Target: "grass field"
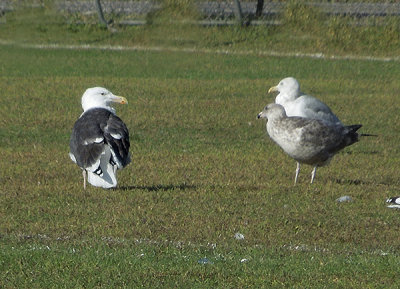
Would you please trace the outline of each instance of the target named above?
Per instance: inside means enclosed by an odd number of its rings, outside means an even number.
[[[114,51],[94,49],[34,49],[21,46],[21,39],[11,34],[0,34],[0,38],[15,44],[0,44],[0,184],[0,248],[0,288],[303,288],[399,288],[398,269],[400,264],[399,211],[386,209],[385,200],[399,192],[400,138],[398,104],[400,65],[394,61],[331,60],[323,59],[169,51]],[[365,138],[337,155],[328,167],[318,169],[315,184],[309,185],[311,167],[303,165],[298,186],[293,186],[295,162],[283,153],[267,136],[264,123],[255,117],[275,96],[266,94],[267,89],[289,75],[298,77],[304,91],[325,101],[345,124],[363,123],[362,132],[379,134],[374,138]],[[91,187],[83,191],[81,171],[68,157],[68,143],[73,124],[81,112],[80,98],[85,89],[92,86],[103,86],[115,93],[127,97],[129,105],[117,107],[117,112],[131,131],[132,163],[119,174],[119,187],[113,191]],[[70,43],[112,43],[112,39],[103,42],[109,32],[100,29],[71,39]],[[26,43],[54,43],[59,35]],[[352,196],[353,202],[337,203],[336,199],[344,195]],[[17,23],[0,26],[0,31],[17,27]],[[243,233],[244,239],[235,238],[236,233]],[[123,34],[114,42],[120,45]]]

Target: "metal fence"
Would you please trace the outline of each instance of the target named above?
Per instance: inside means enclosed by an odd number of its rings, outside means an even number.
[[[192,9],[196,10],[199,17],[195,20],[204,24],[221,24],[240,21],[244,20],[254,24],[265,23],[270,23],[279,24],[279,16],[284,10],[287,4],[287,1],[270,1],[266,0],[248,1],[241,0],[219,1],[208,1],[194,0]],[[305,4],[329,15],[338,15],[349,16],[358,18],[371,17],[400,16],[400,3],[396,2],[356,2],[320,1],[310,1]],[[122,24],[143,24],[148,14],[163,8],[163,1],[145,0],[128,1],[108,0],[101,0],[103,11],[107,15],[117,16]],[[54,5],[55,9],[68,15],[79,13],[85,15],[97,14],[95,0],[55,0]],[[0,12],[12,10],[19,1],[5,0],[0,0]],[[40,3],[43,1],[32,1],[32,3]],[[261,4],[262,9],[256,7]]]

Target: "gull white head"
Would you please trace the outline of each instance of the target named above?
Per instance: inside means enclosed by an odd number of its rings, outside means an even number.
[[[279,119],[287,117],[285,110],[282,105],[272,103],[265,106],[265,107],[262,112],[259,113],[257,117],[258,119],[261,118],[267,119],[270,120]]]
[[[278,96],[276,98],[276,103],[282,104],[282,101],[290,101],[294,100],[298,97],[299,97],[301,93],[300,90],[300,85],[298,81],[294,78],[292,77],[289,77],[282,79],[277,86],[274,86],[269,89],[268,92],[269,93],[277,91],[279,92]]]
[[[94,87],[92,88],[88,88],[83,95],[81,102],[84,112],[92,108],[104,108],[111,111],[111,112],[115,113],[115,109],[111,106],[113,102],[123,104],[127,104],[127,101],[125,97],[115,95],[106,89],[101,87]]]

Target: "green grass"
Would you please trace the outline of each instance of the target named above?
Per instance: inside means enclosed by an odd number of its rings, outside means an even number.
[[[37,244],[33,245],[21,244],[18,250],[11,246],[6,248],[10,253],[5,256],[1,252],[3,263],[7,263],[9,276],[2,281],[8,281],[9,287],[32,287],[32,283],[46,284],[46,287],[92,287],[165,288],[279,288],[292,286],[301,288],[313,286],[317,288],[328,287],[369,288],[377,278],[382,288],[387,288],[393,285],[397,275],[394,271],[380,272],[380,267],[395,268],[399,265],[398,259],[392,256],[355,255],[351,256],[333,256],[328,253],[312,252],[282,252],[272,249],[238,248],[234,251],[214,250],[205,247],[187,249],[171,244],[128,244],[124,241],[120,242],[105,241],[101,245],[90,247],[84,245],[66,246],[62,243],[51,246]],[[208,264],[201,264],[197,262],[207,256]],[[19,259],[18,263],[9,262],[9,257]]]
[[[311,8],[298,1],[291,1],[283,13],[275,18],[283,24],[279,25],[240,27],[204,27],[190,23],[199,19],[199,15],[191,8],[191,0],[169,0],[164,2],[164,8],[148,16],[147,21],[151,24],[137,27],[121,26],[117,23],[125,16],[106,15],[114,20],[113,28],[108,30],[97,24],[97,14],[67,14],[56,10],[57,5],[50,1],[45,1],[43,8],[22,8],[6,14],[1,18],[4,24],[0,24],[0,40],[22,43],[57,44],[64,45],[70,44],[135,46],[154,47],[170,47],[204,49],[217,49],[226,51],[251,52],[256,53],[268,51],[273,51],[287,53],[323,53],[327,55],[353,55],[387,57],[398,57],[400,44],[400,25],[397,17],[374,17],[358,20],[350,17],[334,16],[327,16],[315,8]]]
[[[384,202],[387,197],[397,194],[399,189],[398,170],[400,165],[398,97],[400,69],[397,62],[334,60],[247,55],[228,55],[208,53],[45,49],[35,49],[3,44],[0,48],[0,154],[0,288],[119,288],[358,288],[395,288],[399,286],[397,269],[400,261],[398,230],[400,223],[397,211],[386,209]],[[303,165],[298,186],[293,186],[295,162],[283,153],[266,135],[265,123],[255,118],[264,105],[273,101],[273,95],[266,95],[267,89],[289,74],[298,77],[304,91],[323,99],[346,124],[363,123],[362,132],[379,134],[377,138],[365,138],[336,156],[329,166],[319,169],[314,185],[309,184],[311,168]],[[80,98],[85,88],[100,85],[128,98],[129,105],[117,107],[117,111],[131,131],[132,163],[119,174],[119,189],[107,190],[91,187],[84,191],[80,169],[68,158],[68,142],[73,123],[81,113]],[[100,29],[97,36],[81,31],[81,43],[88,43],[109,33]],[[340,204],[334,201],[342,195],[350,195],[354,201]],[[238,241],[233,237],[238,231],[246,237]],[[210,264],[199,264],[202,257],[210,260]]]

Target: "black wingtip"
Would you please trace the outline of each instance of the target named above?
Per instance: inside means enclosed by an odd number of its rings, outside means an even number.
[[[350,125],[345,127],[347,128],[351,131],[355,132],[363,126],[361,124],[358,124],[354,125]]]
[[[391,197],[386,200],[386,203],[390,203],[399,205],[400,203],[400,197],[398,196],[394,197]]]
[[[357,125],[352,125],[346,126],[346,128],[353,132],[355,132],[363,126],[360,124],[355,124]],[[358,135],[361,137],[378,137],[378,135],[374,134],[366,134],[362,133]]]

